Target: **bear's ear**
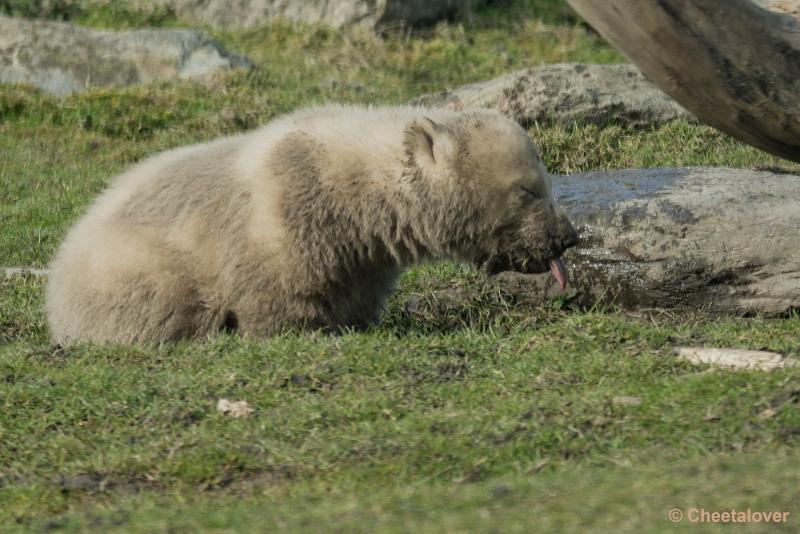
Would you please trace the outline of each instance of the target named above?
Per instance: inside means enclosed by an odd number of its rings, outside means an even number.
[[[412,121],[406,130],[406,143],[409,154],[417,164],[423,167],[432,167],[451,160],[456,153],[456,143],[451,131],[447,127],[437,123],[426,117]]]

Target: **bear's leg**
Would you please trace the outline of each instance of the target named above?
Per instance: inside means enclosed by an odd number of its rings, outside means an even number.
[[[178,253],[157,240],[125,230],[105,230],[90,232],[75,244],[70,243],[55,262],[48,289],[48,317],[54,341],[62,344],[75,341],[133,343],[137,342],[156,343],[201,336],[210,333],[210,327],[214,320],[211,308],[203,299],[196,281],[187,270],[190,264]]]
[[[324,300],[294,295],[282,294],[279,298],[275,298],[275,293],[259,293],[260,298],[256,301],[246,299],[229,312],[229,317],[235,320],[236,329],[240,334],[258,337],[268,337],[288,331],[321,331],[332,334],[339,334],[346,330],[362,331],[377,323],[384,308],[385,298],[371,298],[366,302],[359,299],[355,301],[345,298],[337,299],[331,302]]]
[[[327,327],[327,320],[322,316],[323,310],[311,300],[285,294],[279,291],[259,292],[256,298],[246,298],[239,301],[235,307],[228,312],[228,318],[235,318],[236,330],[241,335],[257,337],[267,337],[277,335],[290,330],[306,331],[322,329]]]

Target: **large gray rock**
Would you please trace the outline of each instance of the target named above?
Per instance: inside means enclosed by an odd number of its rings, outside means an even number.
[[[251,0],[132,0],[132,5],[142,10],[170,8],[181,20],[228,30],[254,29],[278,18],[307,23],[323,23],[337,28],[350,27],[384,28],[392,26],[411,26],[430,23],[464,10],[476,4],[475,0]]]
[[[665,123],[677,119],[693,119],[692,115],[643,77],[633,65],[615,65],[554,64],[520,71],[492,80],[462,87],[456,90],[418,98],[413,104],[429,106],[441,106],[454,108],[481,107],[496,109],[523,124],[579,121],[603,125],[613,122],[619,124],[642,126]]]
[[[564,256],[572,277],[568,291],[577,291],[576,300],[587,307],[597,303],[615,304],[628,309],[653,308],[674,308],[738,314],[784,314],[800,306],[800,176],[724,168],[666,168],[587,173],[553,178],[554,194],[579,229],[580,245]],[[496,280],[520,301],[536,304],[544,302],[561,294],[549,275],[523,275],[503,272]]]
[[[160,80],[183,79],[206,79],[219,72],[250,65],[247,60],[229,54],[217,43],[201,33],[188,30],[163,30],[147,29],[117,32],[92,30],[64,23],[22,19],[0,16],[0,83],[30,83],[48,92],[60,95],[82,90],[92,86],[127,85]]]

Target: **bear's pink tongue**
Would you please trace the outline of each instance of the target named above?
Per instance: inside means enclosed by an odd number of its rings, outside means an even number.
[[[561,258],[557,257],[550,260],[549,264],[551,272],[562,290],[566,289],[568,277],[566,268]]]

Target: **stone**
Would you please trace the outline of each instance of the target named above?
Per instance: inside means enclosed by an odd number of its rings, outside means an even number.
[[[709,364],[720,367],[767,371],[796,365],[795,361],[786,359],[779,353],[765,351],[728,348],[708,348],[678,347],[674,350],[680,358],[695,364]],[[766,418],[771,416],[765,411],[759,416]]]
[[[224,398],[219,398],[217,404],[217,411],[224,415],[227,415],[234,418],[241,418],[250,416],[254,410],[247,401],[243,400],[234,402]]]
[[[515,72],[493,80],[470,85],[454,90],[421,97],[411,103],[418,105],[456,108],[481,107],[496,109],[526,126],[532,123],[569,123],[576,121],[604,126],[610,123],[637,127],[662,124],[678,119],[693,120],[693,116],[643,77],[636,67],[627,64],[615,65],[553,64]]]
[[[580,306],[607,305],[635,311],[650,308],[706,311],[710,313],[784,315],[800,308],[800,182],[799,176],[751,170],[723,168],[660,168],[587,173],[553,177],[554,196],[579,230],[579,244],[563,256],[570,272],[570,283],[564,294],[549,274],[529,275],[507,272],[496,276],[497,283],[518,301],[538,306],[556,298],[570,298]]]
[[[237,68],[248,68],[252,65],[246,59],[228,54],[218,43],[201,33],[192,30],[162,29],[143,29],[127,31],[102,31],[79,27],[66,23],[23,19],[0,16],[0,83],[30,83],[49,93],[63,95],[97,86],[120,86],[164,80],[206,80],[218,73]]]
[[[226,30],[248,30],[260,27],[276,19],[282,19],[311,24],[319,23],[338,28],[359,27],[378,30],[393,27],[414,26],[432,23],[468,9],[477,4],[477,0],[340,0],[334,1],[320,0],[132,0],[131,5],[142,10],[167,9],[173,11],[180,20]]]

